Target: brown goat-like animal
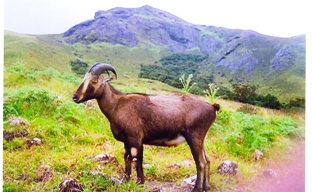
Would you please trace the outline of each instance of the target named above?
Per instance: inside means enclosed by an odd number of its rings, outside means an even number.
[[[206,154],[204,147],[204,139],[209,128],[216,119],[216,113],[220,107],[218,104],[211,105],[193,96],[187,95],[152,95],[136,93],[123,93],[113,88],[109,83],[114,76],[106,79],[100,74],[110,71],[114,73],[117,79],[117,74],[115,68],[108,64],[100,63],[96,63],[87,72],[80,86],[72,97],[74,102],[79,103],[92,99],[96,99],[101,110],[110,122],[111,130],[116,139],[124,143],[125,151],[124,155],[125,165],[125,177],[128,181],[131,176],[131,163],[136,160],[137,184],[144,184],[144,178],[142,165],[143,157],[143,144],[162,146],[176,146],[186,141],[190,148],[196,164],[197,174],[197,179],[193,191],[197,191],[210,190],[209,176],[210,162]]]

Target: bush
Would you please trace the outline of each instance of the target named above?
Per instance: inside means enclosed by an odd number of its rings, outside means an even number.
[[[241,158],[249,159],[256,148],[264,152],[269,150],[272,145],[277,142],[282,138],[296,136],[300,133],[303,129],[296,124],[291,118],[287,117],[280,117],[264,118],[259,115],[247,115],[241,112],[236,112],[222,111],[218,116],[217,120],[214,124],[213,129],[215,131],[211,132],[214,138],[220,138],[219,142],[215,143],[215,145],[225,146],[227,153],[230,153]],[[254,109],[249,107],[251,105],[246,105],[249,109]]]
[[[256,97],[256,101],[258,104],[260,106],[273,109],[279,109],[283,106],[282,105],[277,98],[277,97],[274,96],[270,94],[265,95],[265,96],[260,94]]]
[[[280,109],[283,107],[282,105],[277,98],[277,97],[270,94],[264,95],[259,95],[255,92],[258,86],[245,84],[241,85],[233,84],[233,92],[229,93],[229,99],[236,101],[243,102],[241,103],[246,103],[263,107],[274,109]]]
[[[236,110],[238,111],[236,112],[242,112],[246,114],[250,114],[254,115],[252,114],[257,114],[257,109],[253,106],[248,104],[244,104]]]
[[[43,71],[35,70],[37,71],[30,71],[27,75],[29,78],[35,81],[38,80],[43,81],[48,80],[48,82],[51,78],[56,77],[60,77],[60,72],[52,68],[49,68]]]
[[[8,101],[4,103],[3,113],[3,120],[7,120],[9,116],[9,114],[13,114],[17,116],[34,117],[38,116],[51,115],[51,113],[53,113],[57,106],[57,104],[56,100],[57,96],[46,91],[46,90],[39,88],[28,87],[24,87],[22,88],[17,90],[10,95],[7,96],[9,96],[9,100]]]
[[[232,100],[238,101],[244,103],[254,104],[254,101],[257,95],[255,91],[256,91],[257,86],[253,85],[244,84],[242,85],[233,84],[233,91],[230,95],[229,98]]]
[[[213,76],[207,77],[203,75],[201,77],[197,72],[200,63],[206,59],[209,55],[204,55],[182,54],[174,54],[163,58],[156,62],[155,65],[141,65],[140,73],[139,73],[138,77],[161,81],[177,88],[183,88],[179,79],[184,74],[194,74],[192,81],[199,82],[196,92],[202,94],[202,89],[207,88],[207,84],[212,83],[213,79]],[[198,91],[199,88],[201,91]]]
[[[303,98],[297,97],[295,98],[290,100],[287,106],[287,108],[305,108],[305,99]]]
[[[88,69],[88,64],[82,61],[77,59],[76,61],[70,61],[70,65],[73,67],[71,68],[73,72],[75,72],[77,74],[81,75],[85,74]]]

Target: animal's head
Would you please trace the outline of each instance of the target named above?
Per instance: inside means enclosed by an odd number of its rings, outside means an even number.
[[[103,90],[103,86],[106,82],[107,83],[113,79],[115,77],[111,77],[107,79],[105,79],[103,75],[100,75],[106,71],[109,75],[109,71],[113,72],[116,78],[117,78],[117,74],[115,68],[112,66],[108,64],[101,63],[97,63],[90,67],[90,68],[86,74],[82,82],[76,91],[73,95],[72,98],[74,102],[79,103],[92,99],[99,97],[102,94]]]

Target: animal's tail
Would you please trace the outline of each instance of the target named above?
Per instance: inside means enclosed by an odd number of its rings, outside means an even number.
[[[220,109],[220,105],[216,103],[212,104],[212,105],[216,111],[219,111]]]

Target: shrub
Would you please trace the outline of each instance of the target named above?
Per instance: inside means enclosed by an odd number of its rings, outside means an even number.
[[[88,68],[88,64],[82,61],[77,59],[76,61],[70,61],[70,65],[73,67],[71,68],[73,72],[75,72],[77,74],[81,75],[85,74]]]
[[[287,106],[287,108],[291,108],[295,107],[300,108],[305,108],[305,99],[303,98],[297,97],[295,98],[290,100]]]
[[[276,96],[270,94],[264,95],[259,95],[255,92],[258,86],[245,84],[241,85],[233,84],[233,90],[234,91],[229,94],[229,99],[237,101],[254,105],[256,105],[273,109],[280,109],[284,106],[280,103]]]
[[[264,118],[259,115],[247,115],[241,112],[236,112],[222,111],[218,116],[217,120],[214,124],[212,133],[215,138],[220,138],[219,142],[215,144],[225,146],[227,153],[232,154],[241,158],[249,159],[256,148],[264,152],[269,150],[271,146],[282,138],[296,136],[304,130],[296,124],[290,117],[280,117]]]
[[[265,96],[260,94],[260,95],[257,96],[256,99],[255,99],[259,106],[260,106],[273,109],[279,109],[283,106],[282,105],[277,98],[277,97],[270,94],[265,95]]]
[[[257,114],[257,109],[253,106],[248,104],[244,104],[236,110],[238,111],[236,112],[242,112],[246,114]]]
[[[10,95],[9,96],[9,100],[4,104],[3,115],[4,120],[6,120],[9,116],[9,114],[13,114],[17,116],[21,116],[22,115],[26,117],[32,117],[49,115],[54,112],[57,106],[57,104],[56,100],[57,96],[48,92],[45,90],[41,88],[25,87],[22,88],[17,90]]]
[[[257,95],[255,91],[256,91],[257,86],[255,85],[251,85],[245,84],[241,85],[233,84],[233,91],[229,96],[231,100],[240,101],[238,102],[254,104],[254,102],[256,95]]]
[[[51,78],[56,77],[60,77],[60,72],[52,68],[49,68],[43,71],[36,70],[34,71],[30,71],[27,75],[30,79],[35,80],[39,80],[43,81],[48,80],[48,82]]]
[[[232,114],[231,112],[226,110],[223,110],[219,113],[218,113],[217,117],[219,121],[220,121],[224,124],[228,124],[230,121]]]
[[[81,81],[81,79],[78,79],[77,75],[73,73],[65,73],[61,74],[61,76],[62,80],[66,81],[70,83],[72,83],[79,84]]]
[[[76,124],[81,122],[80,120],[80,116],[85,116],[84,109],[82,106],[82,104],[78,105],[75,103],[71,101],[65,101],[65,102],[59,105],[55,110],[54,118],[57,120],[62,120]]]

